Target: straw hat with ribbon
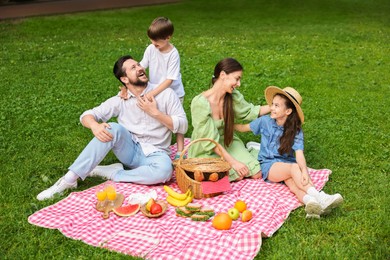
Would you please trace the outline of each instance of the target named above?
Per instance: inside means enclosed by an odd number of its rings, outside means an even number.
[[[294,105],[297,111],[297,112],[302,124],[304,123],[304,115],[302,109],[301,110],[302,98],[301,96],[294,88],[290,87],[286,87],[283,89],[280,88],[275,86],[270,86],[265,89],[265,97],[267,102],[271,107],[273,100],[273,99],[276,94],[281,94],[287,97]]]

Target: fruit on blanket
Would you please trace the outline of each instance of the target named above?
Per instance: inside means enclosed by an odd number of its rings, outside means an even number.
[[[212,225],[215,229],[222,230],[226,230],[230,229],[233,220],[231,218],[228,213],[217,213],[219,214],[215,215],[212,221]]]
[[[241,200],[237,200],[234,206],[234,208],[239,209],[237,210],[241,213],[244,212],[245,209],[246,211],[247,207],[247,206],[245,202]]]
[[[240,213],[238,209],[236,208],[230,208],[228,211],[228,213],[230,217],[232,220],[236,220],[240,217]]]
[[[145,207],[150,213],[151,207],[154,203],[155,205],[155,200],[152,198],[150,199],[149,200],[146,205]]]
[[[252,218],[252,212],[249,210],[244,210],[242,213],[242,214],[241,218],[242,222],[247,222],[251,220]]]
[[[154,215],[154,214],[158,214],[162,212],[162,210],[163,210],[161,205],[159,203],[156,203],[152,204],[150,209],[150,213]]]
[[[164,185],[164,189],[167,193],[170,196],[176,199],[180,200],[184,200],[188,197],[190,190],[188,189],[186,193],[180,193],[175,191],[170,187],[166,185]]]
[[[139,210],[140,209],[140,205],[138,204],[128,204],[130,205],[122,206],[117,208],[113,208],[114,213],[115,213],[120,216],[125,217],[131,216],[136,214]]]
[[[175,198],[169,195],[168,195],[166,199],[169,204],[175,207],[179,207],[184,206],[193,201],[194,196],[190,190],[188,197],[187,195],[186,199],[182,200],[175,199]]]

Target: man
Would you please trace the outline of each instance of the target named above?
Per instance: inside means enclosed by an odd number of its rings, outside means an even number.
[[[95,136],[85,148],[70,167],[68,172],[49,188],[38,194],[37,199],[42,200],[51,198],[56,194],[71,188],[76,188],[78,178],[84,179],[89,176],[98,176],[118,182],[129,182],[148,185],[167,182],[172,176],[172,165],[169,155],[169,147],[171,143],[172,132],[186,134],[188,123],[185,113],[177,96],[169,87],[154,98],[148,99],[144,98],[145,94],[152,90],[154,86],[149,83],[144,69],[130,56],[123,56],[115,63],[113,71],[117,79],[127,88],[129,99],[123,99],[118,96],[112,97],[93,109],[85,111],[79,118],[83,126],[89,128]],[[97,166],[111,149],[121,163],[105,166]],[[117,117],[118,123],[106,123],[113,117]],[[130,169],[124,170],[123,164]]]

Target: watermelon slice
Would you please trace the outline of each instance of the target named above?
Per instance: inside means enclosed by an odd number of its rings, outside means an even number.
[[[125,217],[131,216],[135,214],[139,211],[140,207],[140,205],[138,204],[128,204],[130,205],[123,206],[116,208],[113,209],[113,210],[116,214],[120,216]]]

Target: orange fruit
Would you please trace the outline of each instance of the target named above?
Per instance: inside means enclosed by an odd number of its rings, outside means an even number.
[[[226,230],[230,229],[233,220],[230,217],[227,213],[217,213],[219,214],[215,215],[212,221],[212,225],[215,229],[222,230]]]
[[[242,217],[241,215],[242,222],[246,222],[251,220],[252,218],[252,212],[249,210],[244,210],[242,213]]]
[[[245,211],[243,210],[246,210],[247,206],[245,202],[241,200],[240,200],[236,201],[236,202],[234,206],[234,208],[239,209],[237,210],[241,213]]]

